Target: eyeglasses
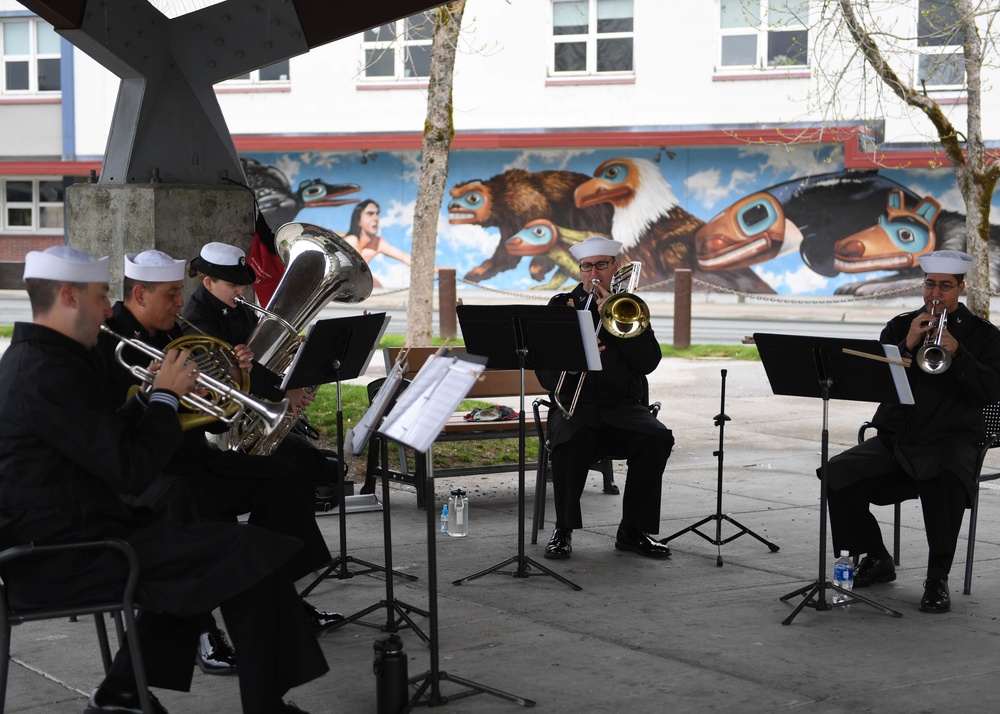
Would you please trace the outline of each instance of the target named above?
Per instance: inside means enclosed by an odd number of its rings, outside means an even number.
[[[930,280],[925,280],[922,284],[922,286],[925,290],[932,291],[936,288],[943,292],[949,292],[957,287],[957,284],[948,282],[940,283]]]
[[[581,272],[589,272],[595,269],[599,270],[603,270],[609,267],[614,260],[609,261],[601,261],[593,263],[580,263],[579,268]]]

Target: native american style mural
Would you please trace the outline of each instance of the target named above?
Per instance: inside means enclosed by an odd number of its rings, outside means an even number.
[[[916,257],[940,248],[965,248],[962,202],[950,170],[845,171],[838,147],[814,145],[793,147],[728,147],[663,150],[635,149],[453,152],[438,228],[436,266],[453,266],[466,281],[505,290],[566,290],[580,277],[569,247],[591,235],[603,235],[623,242],[625,258],[643,262],[641,288],[672,291],[672,277],[677,269],[691,269],[695,290],[790,295],[879,294],[910,285],[921,275]],[[380,286],[408,286],[413,215],[419,172],[419,152],[325,153],[259,154],[243,157],[248,180],[272,229],[290,220],[309,221],[344,234],[365,232],[370,249],[364,253]],[[1000,225],[991,240],[998,268],[992,287],[1000,290]],[[378,212],[365,223],[361,209],[373,201]]]

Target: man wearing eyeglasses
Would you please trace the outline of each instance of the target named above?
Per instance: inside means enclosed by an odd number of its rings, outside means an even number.
[[[572,417],[567,419],[557,408],[549,412],[549,433],[556,518],[556,526],[544,554],[549,559],[568,559],[572,552],[572,531],[583,526],[580,501],[591,465],[610,454],[627,460],[628,468],[622,504],[622,517],[614,547],[656,559],[670,556],[670,548],[649,536],[659,531],[662,474],[674,442],[671,432],[649,411],[647,376],[660,364],[661,350],[651,328],[636,336],[622,339],[603,330],[598,333],[602,370],[587,373]],[[579,310],[590,310],[596,327],[599,323],[599,310],[610,295],[611,279],[620,266],[617,258],[623,243],[593,235],[569,250],[579,262],[582,282],[570,293],[555,296],[549,304],[570,304]],[[555,391],[561,372],[539,370],[536,375],[544,388]],[[565,381],[564,390],[572,394],[581,375],[571,373]],[[572,397],[566,397],[561,403],[568,405]]]
[[[964,275],[972,265],[972,257],[961,251],[939,250],[917,258],[926,275],[922,284],[924,306],[891,319],[881,333],[880,343],[897,345],[903,357],[912,359],[907,374],[915,402],[911,405],[881,403],[871,421],[879,434],[831,459],[827,471],[828,502],[835,553],[846,550],[853,556],[866,554],[855,573],[854,588],[895,581],[895,569],[869,504],[887,505],[918,497],[921,502],[929,551],[920,611],[942,614],[950,609],[950,595],[947,583],[964,514],[978,486],[976,479],[978,444],[984,438],[983,407],[1000,400],[1000,330],[974,315],[958,300],[965,286]],[[933,372],[923,371],[914,358],[926,340],[937,340],[939,320],[947,312],[946,326],[940,333],[939,345],[951,358],[950,368]]]

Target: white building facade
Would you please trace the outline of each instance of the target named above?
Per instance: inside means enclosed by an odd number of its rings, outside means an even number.
[[[468,0],[455,70],[454,121],[456,132],[446,204],[442,209],[437,263],[457,266],[460,275],[501,288],[557,287],[575,275],[563,255],[580,231],[612,235],[640,254],[653,251],[649,281],[667,284],[674,268],[691,267],[704,287],[784,293],[860,292],[910,276],[916,254],[944,244],[943,219],[963,210],[928,121],[880,89],[870,70],[851,69],[837,86],[831,84],[850,48],[838,43],[822,3],[805,0]],[[271,224],[292,216],[348,233],[359,198],[379,202],[381,237],[407,252],[425,107],[432,11],[364,32],[217,85],[216,93],[238,151],[261,181],[285,179],[288,213],[260,205]],[[18,266],[27,250],[64,241],[62,203],[65,186],[100,170],[118,90],[118,79],[13,0],[0,0],[3,82],[0,95],[0,262]],[[959,128],[964,128],[966,106],[957,41],[928,20],[929,1],[885,2],[883,20],[892,21],[906,51],[904,81],[920,78]],[[910,263],[874,261],[870,230],[881,218],[911,224],[921,243],[895,247]],[[373,271],[384,286],[407,284],[406,262],[381,254],[373,257]],[[982,98],[986,141],[1000,140],[1000,95],[988,90]],[[472,214],[461,204],[482,189],[493,203],[494,215]],[[608,185],[625,173],[631,182],[627,198],[609,200]],[[155,1],[166,14],[190,2]],[[867,263],[846,242],[865,242]],[[996,84],[996,69],[985,68],[984,87]],[[514,239],[526,227],[540,242]],[[836,195],[816,190],[821,183],[838,187]],[[544,196],[544,208],[526,196],[531,191]],[[339,192],[340,201],[315,200]]]

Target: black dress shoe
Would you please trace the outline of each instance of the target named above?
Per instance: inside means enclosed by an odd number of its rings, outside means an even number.
[[[123,693],[102,685],[98,687],[91,693],[84,714],[142,714],[141,704],[137,693]],[[169,713],[150,691],[149,695],[152,705],[155,714],[167,714]]]
[[[228,641],[224,632],[218,628],[214,628],[201,634],[199,638],[199,644],[196,654],[196,663],[205,674],[218,675],[231,675],[237,673],[237,661],[235,651]]]
[[[303,599],[302,602],[303,608],[310,623],[314,631],[317,635],[322,634],[339,625],[345,619],[341,613],[333,612],[320,611]]]
[[[950,594],[946,581],[938,579],[927,579],[924,584],[925,589],[920,604],[919,609],[924,612],[933,613],[944,613],[950,611]]]
[[[572,529],[555,528],[551,537],[544,551],[544,557],[548,559],[567,559],[571,557],[572,549]]]
[[[615,545],[616,549],[634,552],[646,557],[661,558],[670,557],[671,553],[669,547],[637,529],[620,525],[617,534]]]
[[[855,571],[853,587],[862,588],[878,583],[889,583],[896,579],[895,569],[891,558],[875,558],[867,555],[860,563]]]

